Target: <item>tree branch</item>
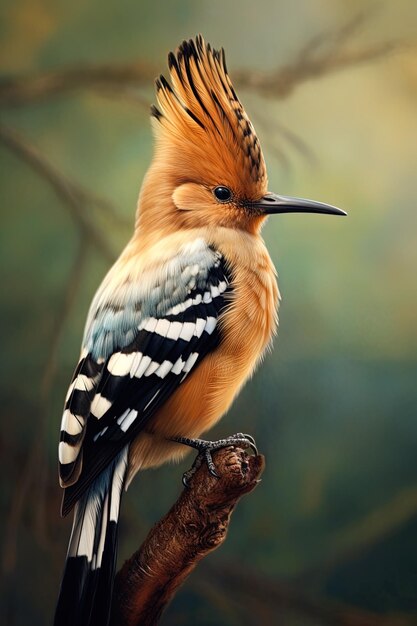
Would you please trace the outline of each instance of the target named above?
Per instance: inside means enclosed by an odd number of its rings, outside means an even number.
[[[293,61],[270,72],[262,72],[245,68],[233,72],[233,79],[238,87],[253,91],[264,96],[282,99],[288,97],[296,87],[305,82],[345,68],[380,59],[406,47],[407,43],[395,40],[352,48],[346,46],[362,25],[370,16],[369,11],[359,13],[334,32],[317,34],[303,47]],[[142,107],[146,100],[134,90],[148,86],[158,73],[158,68],[151,63],[144,61],[134,61],[120,64],[78,65],[39,74],[5,78],[0,83],[0,107],[16,107],[86,89],[100,92],[106,95],[116,96],[126,99],[135,99]]]
[[[135,626],[157,624],[162,612],[177,590],[194,568],[206,555],[220,546],[225,540],[232,512],[241,497],[255,488],[264,467],[264,456],[249,456],[240,448],[230,447],[218,451],[215,456],[216,467],[221,478],[217,479],[210,475],[204,463],[192,478],[190,488],[184,489],[176,503],[163,519],[156,524],[140,548],[122,567],[116,578],[113,602],[112,626]]]
[[[216,452],[215,462],[221,477],[218,481],[210,475],[206,466],[202,465],[193,478],[189,489],[185,489],[169,512],[155,525],[140,548],[123,566],[117,574],[113,600],[111,626],[155,626],[159,621],[163,611],[180,586],[203,558],[222,544],[225,540],[232,512],[240,498],[254,489],[264,468],[264,456],[248,456],[242,449],[230,447]],[[207,564],[204,568],[204,578],[231,597],[246,597],[248,606],[255,600],[258,613],[260,607],[275,614],[284,611],[289,611],[330,626],[411,626],[413,619],[403,614],[382,615],[324,598],[312,597],[296,584],[274,580],[233,565],[226,565],[213,567]]]
[[[351,19],[334,31],[322,33],[311,38],[301,49],[292,62],[271,72],[264,73],[257,71],[242,70],[234,73],[234,80],[243,88],[254,91],[266,97],[281,99],[288,97],[297,87],[309,80],[316,79],[331,73],[368,62],[378,60],[408,47],[414,47],[416,42],[408,42],[394,40],[376,43],[366,46],[349,47],[349,42],[358,32],[362,25],[370,19],[372,12],[368,10],[357,13]]]
[[[282,99],[287,97],[300,85],[309,80],[316,79],[331,73],[367,62],[380,59],[405,46],[396,40],[373,45],[368,47],[349,50],[342,50],[336,51],[332,49],[316,56],[312,54],[305,57],[298,56],[293,62],[274,71],[266,73],[244,70],[234,72],[234,78],[237,84],[242,88],[254,91],[264,96]]]
[[[88,245],[85,241],[81,239],[78,251],[66,283],[64,294],[53,323],[48,345],[48,349],[41,379],[38,415],[36,417],[36,436],[33,440],[24,465],[16,482],[11,503],[5,525],[4,536],[2,568],[4,573],[8,573],[15,569],[19,527],[25,501],[30,493],[37,505],[33,508],[36,520],[37,538],[41,544],[45,542],[45,492],[47,475],[46,434],[48,411],[48,400],[56,374],[58,352],[66,322],[72,310],[78,291],[85,261]]]
[[[158,73],[156,67],[143,61],[135,61],[130,63],[120,64],[78,65],[47,72],[4,79],[0,85],[0,106],[7,107],[15,107],[48,99],[52,97],[85,89],[93,90],[107,88],[113,89],[130,86],[137,87],[148,86]]]
[[[16,155],[25,162],[45,180],[49,183],[57,195],[68,209],[82,236],[99,250],[103,256],[110,261],[114,261],[114,255],[107,242],[86,214],[86,203],[93,195],[66,177],[39,152],[37,148],[12,128],[0,124],[0,141]],[[92,203],[101,206],[109,204],[100,199],[95,199]]]

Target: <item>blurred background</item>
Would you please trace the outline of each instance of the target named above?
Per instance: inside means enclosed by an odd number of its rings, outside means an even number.
[[[153,152],[147,106],[153,101],[153,77],[166,70],[166,55],[183,39],[201,32],[215,47],[225,46],[230,74],[257,129],[268,165],[271,191],[331,202],[349,211],[348,219],[284,214],[269,221],[263,232],[279,274],[282,300],[279,334],[275,348],[212,437],[239,431],[253,433],[268,463],[261,485],[236,509],[226,543],[193,573],[163,617],[162,624],[217,626],[280,624],[287,626],[417,625],[417,278],[416,166],[417,162],[417,4],[412,0],[391,3],[359,0],[245,0],[105,1],[2,0],[0,108],[1,271],[1,458],[2,622],[9,625],[42,625],[51,622],[71,521],[59,517],[60,490],[57,483],[56,447],[63,400],[78,354],[87,308],[100,280],[131,234],[138,190]],[[120,563],[137,548],[153,523],[163,515],[178,495],[185,466],[164,468],[139,475],[124,500],[121,529]]]

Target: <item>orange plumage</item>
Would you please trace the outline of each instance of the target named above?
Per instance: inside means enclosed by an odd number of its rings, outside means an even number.
[[[184,42],[175,56],[171,53],[169,59],[172,88],[162,76],[156,82],[157,96],[160,109],[152,107],[152,118],[155,140],[154,158],[143,183],[138,205],[137,224],[139,228],[139,236],[154,230],[176,230],[193,227],[221,226],[251,230],[258,225],[259,220],[249,219],[247,213],[239,209],[238,202],[256,200],[262,197],[267,191],[267,177],[264,159],[256,133],[234,90],[226,69],[224,54],[211,49],[199,36],[196,41]],[[236,202],[229,205],[218,206],[212,194],[212,189],[220,183],[233,190]]]
[[[206,357],[200,366],[180,387],[158,412],[131,448],[130,480],[138,469],[159,464],[170,458],[180,458],[187,450],[166,440],[174,435],[197,437],[214,425],[229,408],[236,394],[253,371],[276,329],[279,292],[274,267],[259,232],[265,216],[248,212],[242,207],[242,203],[258,200],[267,193],[267,173],[260,145],[253,126],[237,96],[227,72],[224,53],[212,50],[199,35],[195,41],[185,42],[175,57],[171,52],[169,59],[172,88],[162,76],[156,82],[159,109],[152,107],[154,132],[156,141],[154,158],[143,184],[139,199],[135,234],[126,254],[151,249],[157,257],[157,249],[170,247],[173,255],[182,243],[202,237],[223,254],[234,275],[230,304],[220,318],[223,340],[217,350]],[[234,201],[226,205],[216,202],[211,189],[221,184],[232,190]]]
[[[158,465],[172,458],[179,459],[189,450],[183,446],[170,442],[169,438],[176,436],[198,437],[212,427],[228,409],[245,381],[250,376],[270,341],[277,325],[277,308],[279,295],[274,266],[260,236],[236,229],[221,227],[208,230],[189,229],[181,237],[165,238],[161,240],[164,246],[172,242],[173,250],[185,239],[203,236],[224,255],[234,274],[230,302],[219,321],[222,331],[222,341],[218,348],[206,357],[196,370],[178,389],[151,420],[144,433],[139,436],[131,447],[129,482],[139,469]]]
[[[217,53],[199,37],[182,44],[176,54],[169,55],[171,85],[161,76],[156,82],[158,105],[151,108],[156,150],[140,192],[133,237],[98,289],[88,315],[81,356],[66,397],[59,448],[60,481],[65,490],[62,510],[65,515],[75,506],[73,529],[54,626],[107,624],[115,562],[117,527],[121,494],[139,469],[155,466],[169,460],[181,458],[191,444],[208,453],[210,442],[189,442],[211,428],[229,408],[245,381],[251,376],[276,330],[279,296],[276,273],[259,231],[268,214],[294,211],[343,214],[339,209],[319,203],[268,193],[266,167],[258,139],[228,76],[223,50]],[[205,455],[211,472],[216,473],[209,455]]]

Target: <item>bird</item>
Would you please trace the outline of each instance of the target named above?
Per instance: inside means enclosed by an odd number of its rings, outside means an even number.
[[[224,50],[216,50],[199,35],[180,44],[175,53],[168,53],[169,82],[162,74],[155,82],[157,104],[151,107],[151,120],[155,141],[153,159],[141,185],[132,237],[105,277],[93,299],[87,317],[80,357],[68,390],[62,418],[58,453],[60,484],[64,490],[61,513],[64,517],[74,509],[74,519],[54,622],[55,626],[108,625],[117,554],[117,530],[121,497],[138,471],[181,459],[190,447],[198,450],[198,458],[206,461],[213,476],[218,475],[211,454],[214,449],[237,442],[255,448],[255,441],[241,432],[214,443],[200,437],[218,422],[260,362],[276,331],[280,298],[276,271],[260,232],[269,215],[293,212],[346,215],[341,209],[321,202],[279,195],[269,191],[266,167],[258,136],[235,91],[227,69]],[[187,485],[194,469],[184,475]]]

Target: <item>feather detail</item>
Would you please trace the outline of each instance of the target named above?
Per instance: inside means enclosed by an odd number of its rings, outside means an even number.
[[[183,254],[170,259],[153,273],[153,281],[125,282],[125,298],[119,290],[115,304],[112,272],[105,280],[93,303],[87,324],[81,361],[76,371],[64,412],[59,450],[61,482],[66,488],[61,513],[67,514],[92,483],[126,444],[141,432],[158,409],[206,355],[218,345],[219,334],[216,330],[219,316],[226,303],[225,295],[229,287],[229,277],[221,255],[200,239],[183,247]],[[108,321],[117,308],[120,322],[125,308],[131,325],[112,326]],[[94,378],[85,379],[87,370]],[[101,339],[105,333],[106,343]]]
[[[108,624],[116,556],[117,526],[121,493],[137,470],[180,457],[185,449],[169,440],[173,435],[199,436],[221,417],[263,354],[275,329],[278,293],[273,266],[259,233],[265,216],[251,209],[267,191],[266,169],[258,138],[229,79],[223,50],[215,51],[199,36],[193,41],[183,42],[175,54],[169,55],[171,85],[162,75],[156,82],[158,105],[151,108],[157,142],[153,162],[142,184],[134,235],[102,283],[90,307],[83,340],[83,351],[67,393],[62,419],[59,449],[60,483],[65,488],[61,514],[65,515],[75,506],[73,528],[54,626],[88,626]],[[218,195],[217,187],[227,187],[226,200]]]
[[[168,142],[179,138],[188,157],[197,152],[200,146],[209,145],[210,149],[205,161],[213,154],[220,160],[219,167],[228,172],[225,161],[227,153],[236,161],[232,171],[240,179],[243,175],[258,183],[266,181],[266,168],[259,142],[254,129],[233,87],[226,66],[224,50],[217,51],[205,43],[201,35],[194,40],[184,41],[179,47],[176,54],[170,53],[168,59],[172,87],[162,75],[156,81],[156,89],[159,107],[153,107],[156,132],[163,137],[165,131]]]
[[[86,492],[76,505],[72,530],[61,588],[55,616],[54,626],[94,626],[98,624],[104,626],[108,624],[116,562],[117,548],[117,530],[121,497],[127,469],[128,447],[125,447],[119,454],[90,486]]]

